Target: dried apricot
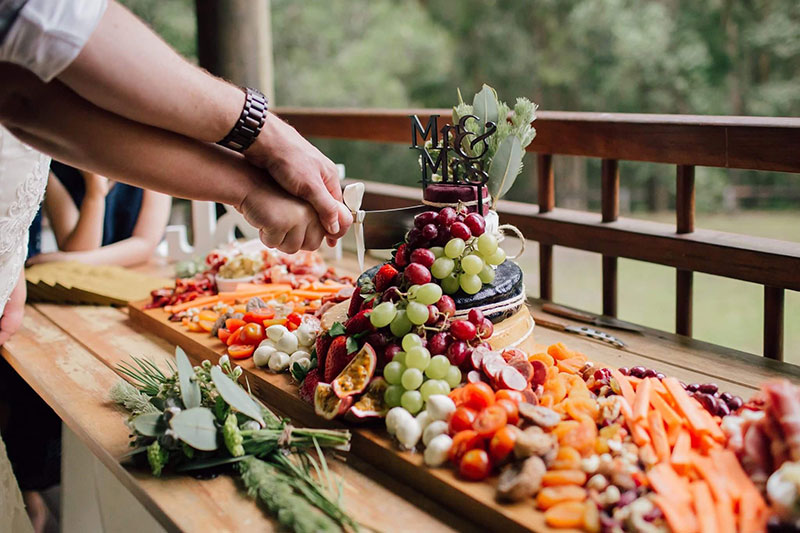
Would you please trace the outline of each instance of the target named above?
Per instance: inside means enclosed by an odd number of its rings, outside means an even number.
[[[569,501],[556,504],[545,511],[545,519],[548,526],[556,528],[581,528],[584,521],[584,515],[586,511],[586,506],[580,502]]]
[[[566,411],[573,419],[580,420],[587,417],[590,421],[595,421],[599,413],[599,407],[597,401],[591,398],[581,397],[572,397],[567,399],[563,402]]]
[[[565,446],[561,446],[558,451],[556,458],[551,466],[551,469],[556,470],[562,470],[579,469],[581,462],[581,455],[578,451],[571,447]]]
[[[571,501],[578,502],[583,502],[587,497],[587,493],[584,488],[573,485],[564,485],[560,486],[545,487],[540,490],[536,498],[537,505],[539,509],[544,510],[548,509],[560,503]]]
[[[585,418],[578,422],[573,422],[578,425],[571,430],[565,433],[559,439],[559,443],[564,446],[569,446],[574,448],[579,451],[582,455],[586,455],[594,450],[597,437],[597,428],[594,421]]]
[[[548,346],[547,353],[550,355],[557,361],[568,359],[574,356],[574,353],[561,343],[561,342]]]
[[[573,469],[571,470],[550,470],[545,473],[542,479],[543,486],[549,486],[572,485],[582,486],[586,483],[587,474],[581,470]]]
[[[542,352],[540,353],[536,353],[529,356],[528,359],[531,363],[536,360],[540,361],[545,364],[546,367],[551,367],[555,365],[555,361],[553,357],[547,353]]]
[[[559,360],[557,363],[557,366],[561,372],[566,372],[571,374],[575,374],[582,369],[586,362],[585,357],[571,357],[571,358]]]

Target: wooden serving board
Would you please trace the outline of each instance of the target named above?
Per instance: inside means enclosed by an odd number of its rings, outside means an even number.
[[[470,482],[459,479],[451,467],[429,468],[423,464],[422,454],[399,451],[382,427],[356,427],[336,421],[327,421],[316,415],[313,406],[303,401],[297,394],[297,388],[288,374],[276,374],[255,367],[252,357],[235,363],[244,369],[242,380],[246,379],[255,395],[268,405],[307,426],[320,427],[346,427],[352,431],[351,452],[383,471],[468,519],[491,531],[551,531],[545,524],[543,514],[536,509],[533,500],[512,504],[499,504],[495,498],[496,476],[485,482]],[[161,309],[143,309],[145,301],[129,305],[130,319],[160,337],[182,347],[196,364],[206,359],[215,363],[224,351],[224,344],[206,333],[190,333],[178,322],[169,322],[167,313]]]

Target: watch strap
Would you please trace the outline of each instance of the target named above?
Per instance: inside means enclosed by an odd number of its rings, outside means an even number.
[[[236,123],[228,134],[220,141],[217,144],[238,152],[244,152],[255,140],[259,134],[265,122],[268,109],[268,101],[265,95],[255,89],[247,87],[243,89],[246,95],[245,103],[240,116]]]

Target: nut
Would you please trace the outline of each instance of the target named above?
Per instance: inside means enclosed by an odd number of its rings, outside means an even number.
[[[600,474],[596,474],[590,478],[587,482],[586,487],[592,489],[600,491],[604,490],[608,485],[608,481],[604,475]]]
[[[600,463],[600,457],[597,455],[592,455],[592,456],[585,458],[581,460],[581,469],[588,474],[592,474],[596,473],[599,467]]]
[[[612,505],[618,502],[621,496],[620,491],[615,485],[611,485],[600,495],[605,506]]]

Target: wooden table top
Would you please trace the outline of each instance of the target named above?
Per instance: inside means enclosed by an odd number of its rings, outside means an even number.
[[[108,391],[118,377],[112,369],[131,355],[148,357],[156,361],[172,358],[174,347],[154,335],[131,324],[125,310],[104,307],[37,304],[28,306],[22,328],[2,349],[2,354],[17,371],[58,414],[64,422],[168,531],[215,531],[278,530],[277,523],[266,514],[227,476],[201,481],[183,475],[154,479],[148,472],[126,468],[118,460],[128,449],[128,430],[124,423],[125,414],[108,400]],[[652,330],[641,334],[607,330],[629,344],[624,350],[597,341],[536,326],[535,339],[540,344],[562,342],[600,364],[619,366],[648,366],[688,382],[717,382],[723,390],[749,397],[765,379],[782,375],[800,383],[800,367],[730,350]],[[344,507],[368,529],[399,531],[468,531],[476,529],[456,513],[436,505],[413,489],[394,480],[350,454],[330,461],[332,467],[344,480]],[[349,256],[335,266],[345,272],[358,270]],[[542,314],[535,302],[532,306],[533,314]],[[565,320],[547,315],[550,320]]]

